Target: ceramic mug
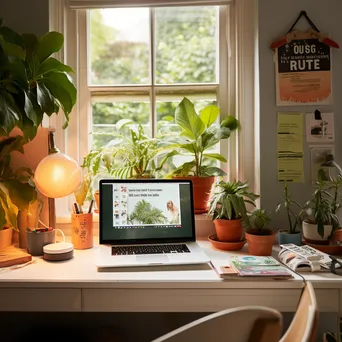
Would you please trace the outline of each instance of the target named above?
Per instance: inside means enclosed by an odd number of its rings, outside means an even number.
[[[48,244],[54,243],[56,239],[56,232],[60,232],[63,238],[63,241],[65,241],[65,237],[63,232],[59,229],[53,229],[55,230],[45,231],[26,231],[26,239],[27,249],[28,253],[32,255],[33,256],[41,256],[44,254],[43,251],[43,247]]]

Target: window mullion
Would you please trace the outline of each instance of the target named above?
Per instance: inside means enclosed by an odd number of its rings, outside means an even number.
[[[155,44],[155,9],[151,7],[150,12],[150,67],[150,77],[151,81],[150,100],[150,112],[151,132],[153,137],[156,136],[157,131],[156,116],[156,103],[155,80]]]

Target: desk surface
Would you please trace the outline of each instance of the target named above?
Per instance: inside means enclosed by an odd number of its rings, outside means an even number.
[[[34,287],[47,288],[51,287],[58,288],[163,288],[212,288],[250,288],[257,289],[270,288],[279,289],[284,288],[289,289],[300,288],[303,280],[295,273],[293,279],[285,280],[273,280],[262,278],[252,278],[240,280],[221,280],[209,265],[166,266],[113,269],[99,272],[94,264],[94,257],[98,244],[91,249],[85,250],[75,250],[73,259],[62,262],[48,262],[40,258],[34,258],[35,263],[16,269],[0,269],[0,287],[14,287],[27,288]],[[308,273],[302,273],[307,280],[311,281],[316,288],[342,288],[342,278],[329,273]],[[227,259],[234,254],[247,254],[247,248],[237,252],[226,252],[212,249],[209,243],[203,240],[198,242],[212,260]]]

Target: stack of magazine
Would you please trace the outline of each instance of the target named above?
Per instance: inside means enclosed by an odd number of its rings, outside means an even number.
[[[211,261],[213,268],[216,272],[221,278],[234,279],[242,279],[238,277],[258,277],[281,278],[288,278],[292,277],[291,272],[278,261],[274,258],[270,256],[237,255],[232,257],[229,262],[223,261]]]
[[[280,244],[281,249],[278,256],[279,260],[290,268],[295,271],[309,271],[313,272],[320,271],[325,271],[330,268],[331,260],[329,255],[316,249],[312,247],[307,245],[299,246],[292,244]]]

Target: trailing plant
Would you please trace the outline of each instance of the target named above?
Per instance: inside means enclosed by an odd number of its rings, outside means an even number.
[[[175,175],[186,176],[190,175],[199,176],[226,175],[223,170],[215,166],[211,166],[207,163],[211,160],[223,162],[227,161],[221,154],[208,152],[221,140],[229,138],[232,131],[236,130],[239,126],[238,120],[230,115],[219,124],[216,123],[220,113],[219,108],[215,105],[206,106],[199,114],[195,112],[194,104],[185,96],[176,108],[175,115],[175,122],[178,126],[180,130],[180,134],[165,147],[161,149],[161,154],[164,154],[163,158],[158,169],[159,171],[165,162],[177,156],[191,157],[190,161],[185,162],[170,173],[167,177]]]
[[[339,202],[340,198],[338,192],[339,184],[337,187],[337,183],[334,184],[328,181],[317,180],[316,183],[316,187],[313,193],[311,200],[307,201],[304,208],[305,210],[305,220],[309,223],[313,224],[317,224],[317,230],[318,234],[322,237],[324,236],[324,225],[332,225],[332,232],[329,238],[332,236],[335,230],[339,228],[339,220],[337,215],[337,211],[340,206]],[[335,194],[333,195],[330,193],[331,189],[335,189]]]
[[[293,200],[289,192],[288,186],[287,182],[284,182],[284,197],[283,201],[278,204],[275,211],[279,213],[281,209],[284,209],[286,213],[288,222],[288,230],[289,234],[294,234],[299,232],[301,228],[303,217],[304,211],[301,206],[297,201]],[[296,213],[293,207],[297,207],[297,211]]]
[[[0,136],[7,136],[16,125],[22,130],[24,138],[28,140],[33,139],[37,133],[37,129],[42,122],[44,113],[50,116],[62,109],[65,116],[65,128],[68,124],[69,115],[76,101],[76,90],[69,75],[74,70],[50,56],[62,49],[64,39],[62,34],[57,32],[49,32],[39,38],[32,34],[19,34],[2,24],[4,20],[0,19]]]
[[[213,220],[218,219],[225,219],[230,220],[242,218],[243,220],[247,220],[247,214],[246,203],[255,206],[255,200],[260,197],[260,196],[253,193],[248,190],[248,183],[234,180],[233,182],[226,182],[222,180],[214,185],[209,201],[209,208],[208,215],[212,214]]]
[[[18,135],[19,136],[8,138],[0,142],[0,231],[6,225],[10,225],[17,230],[17,216],[19,210],[28,210],[30,203],[33,203],[37,198],[37,194],[33,180],[33,173],[31,169],[26,167],[21,167],[14,170],[11,166],[11,152],[16,151],[24,154],[23,146],[26,142],[24,138]]]
[[[247,234],[258,235],[271,235],[271,231],[268,227],[268,226],[271,221],[270,213],[267,210],[263,209],[256,209],[249,213],[247,218],[243,220],[243,224],[246,229]]]
[[[116,123],[116,130],[110,133],[92,133],[99,135],[109,135],[114,138],[106,145],[96,150],[92,150],[83,160],[82,168],[87,169],[82,186],[76,194],[81,202],[85,191],[92,191],[95,180],[100,177],[105,178],[154,178],[156,169],[155,160],[158,150],[158,140],[150,137],[144,131],[142,124],[135,124],[130,120],[122,119]]]

